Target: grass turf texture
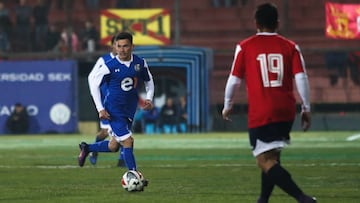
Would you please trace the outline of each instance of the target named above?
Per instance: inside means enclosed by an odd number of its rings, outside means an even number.
[[[138,168],[150,182],[144,192],[130,193],[123,190],[121,186],[121,178],[126,169],[116,167],[118,153],[100,153],[97,166],[92,166],[88,160],[83,168],[77,167],[78,145],[80,141],[92,142],[95,136],[77,135],[37,135],[15,136],[0,136],[0,202],[32,202],[37,203],[48,202],[82,202],[86,203],[95,202],[181,202],[236,202],[241,203],[256,202],[259,192],[260,173],[251,154],[246,133],[210,133],[203,134],[169,135],[135,135],[135,152]],[[294,132],[292,136],[292,144],[283,151],[282,160],[283,166],[289,170],[296,181],[302,188],[306,192],[317,197],[319,202],[328,203],[336,203],[341,202],[352,203],[359,202],[360,196],[360,139],[346,141],[347,137],[357,133],[351,132],[310,132],[306,133]],[[276,187],[270,201],[272,203],[287,203],[296,201]]]

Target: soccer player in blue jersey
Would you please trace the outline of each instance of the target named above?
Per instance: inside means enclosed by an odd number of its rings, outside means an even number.
[[[88,77],[89,85],[90,87],[90,83],[95,76],[96,71],[94,71],[116,56],[115,39],[116,35],[114,35],[111,40],[111,52],[107,53],[100,57],[98,59]],[[108,136],[108,130],[110,129],[109,120],[104,119],[100,119],[100,130],[97,134],[95,140],[95,142],[97,142],[105,140]],[[108,93],[106,81],[102,80],[100,88],[101,92],[101,99],[104,103],[105,98]],[[89,152],[89,157],[91,164],[95,165],[97,161],[98,153],[96,152]],[[123,154],[122,149],[124,148],[120,148],[120,152],[118,160],[117,166],[121,167],[125,166],[125,164],[122,156]]]
[[[89,144],[82,142],[79,144],[80,150],[78,161],[80,167],[84,166],[86,158],[90,152],[114,152],[118,151],[121,145],[123,148],[123,157],[126,165],[129,170],[137,170],[135,158],[133,153],[134,139],[131,130],[132,122],[138,105],[139,97],[138,91],[140,86],[140,82],[144,82],[146,93],[146,97],[142,106],[143,110],[149,110],[153,108],[154,85],[152,76],[144,59],[132,53],[134,47],[133,42],[133,38],[131,34],[127,32],[120,32],[115,38],[117,56],[95,70],[94,71],[94,77],[90,79],[90,89],[96,108],[99,113],[99,118],[109,120],[110,126],[109,133],[111,137],[110,141],[106,140],[98,142],[94,144]],[[105,78],[108,88],[108,94],[103,103],[101,99],[101,83]]]

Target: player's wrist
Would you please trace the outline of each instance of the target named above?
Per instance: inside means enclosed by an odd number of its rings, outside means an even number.
[[[233,102],[231,100],[227,99],[225,99],[224,102],[224,110],[228,110],[232,108],[233,104]]]
[[[302,108],[302,112],[311,112],[311,108],[310,105],[304,105],[303,103]]]

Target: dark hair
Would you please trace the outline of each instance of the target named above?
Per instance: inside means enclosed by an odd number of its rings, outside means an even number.
[[[271,3],[265,3],[258,6],[255,13],[255,18],[256,22],[260,28],[266,28],[274,30],[277,28],[278,22],[278,14],[277,7],[275,4]]]
[[[133,44],[133,37],[130,33],[126,32],[122,32],[118,33],[115,37],[115,41],[120,40],[126,39],[130,41],[131,44]]]
[[[116,35],[113,35],[111,39],[111,45],[113,45],[114,44]]]

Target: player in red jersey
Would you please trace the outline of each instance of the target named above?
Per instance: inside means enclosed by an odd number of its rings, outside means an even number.
[[[250,37],[237,44],[234,59],[229,77],[225,89],[224,108],[222,112],[224,120],[230,120],[229,116],[233,103],[233,98],[235,91],[241,84],[244,79],[246,83],[249,107],[248,118],[249,135],[250,143],[253,148],[253,154],[256,158],[257,164],[261,170],[261,193],[257,203],[267,203],[275,185],[276,185],[299,202],[304,203],[309,203],[316,202],[316,199],[305,194],[296,184],[287,170],[283,168],[280,162],[280,154],[281,150],[290,140],[290,133],[296,112],[296,100],[293,94],[293,81],[295,80],[296,86],[302,101],[301,122],[304,132],[310,127],[311,121],[309,95],[309,85],[303,58],[299,48],[295,43],[283,37],[276,33],[278,26],[278,13],[277,8],[274,4],[268,3],[258,5],[255,15],[255,19],[258,31],[256,35]]]

